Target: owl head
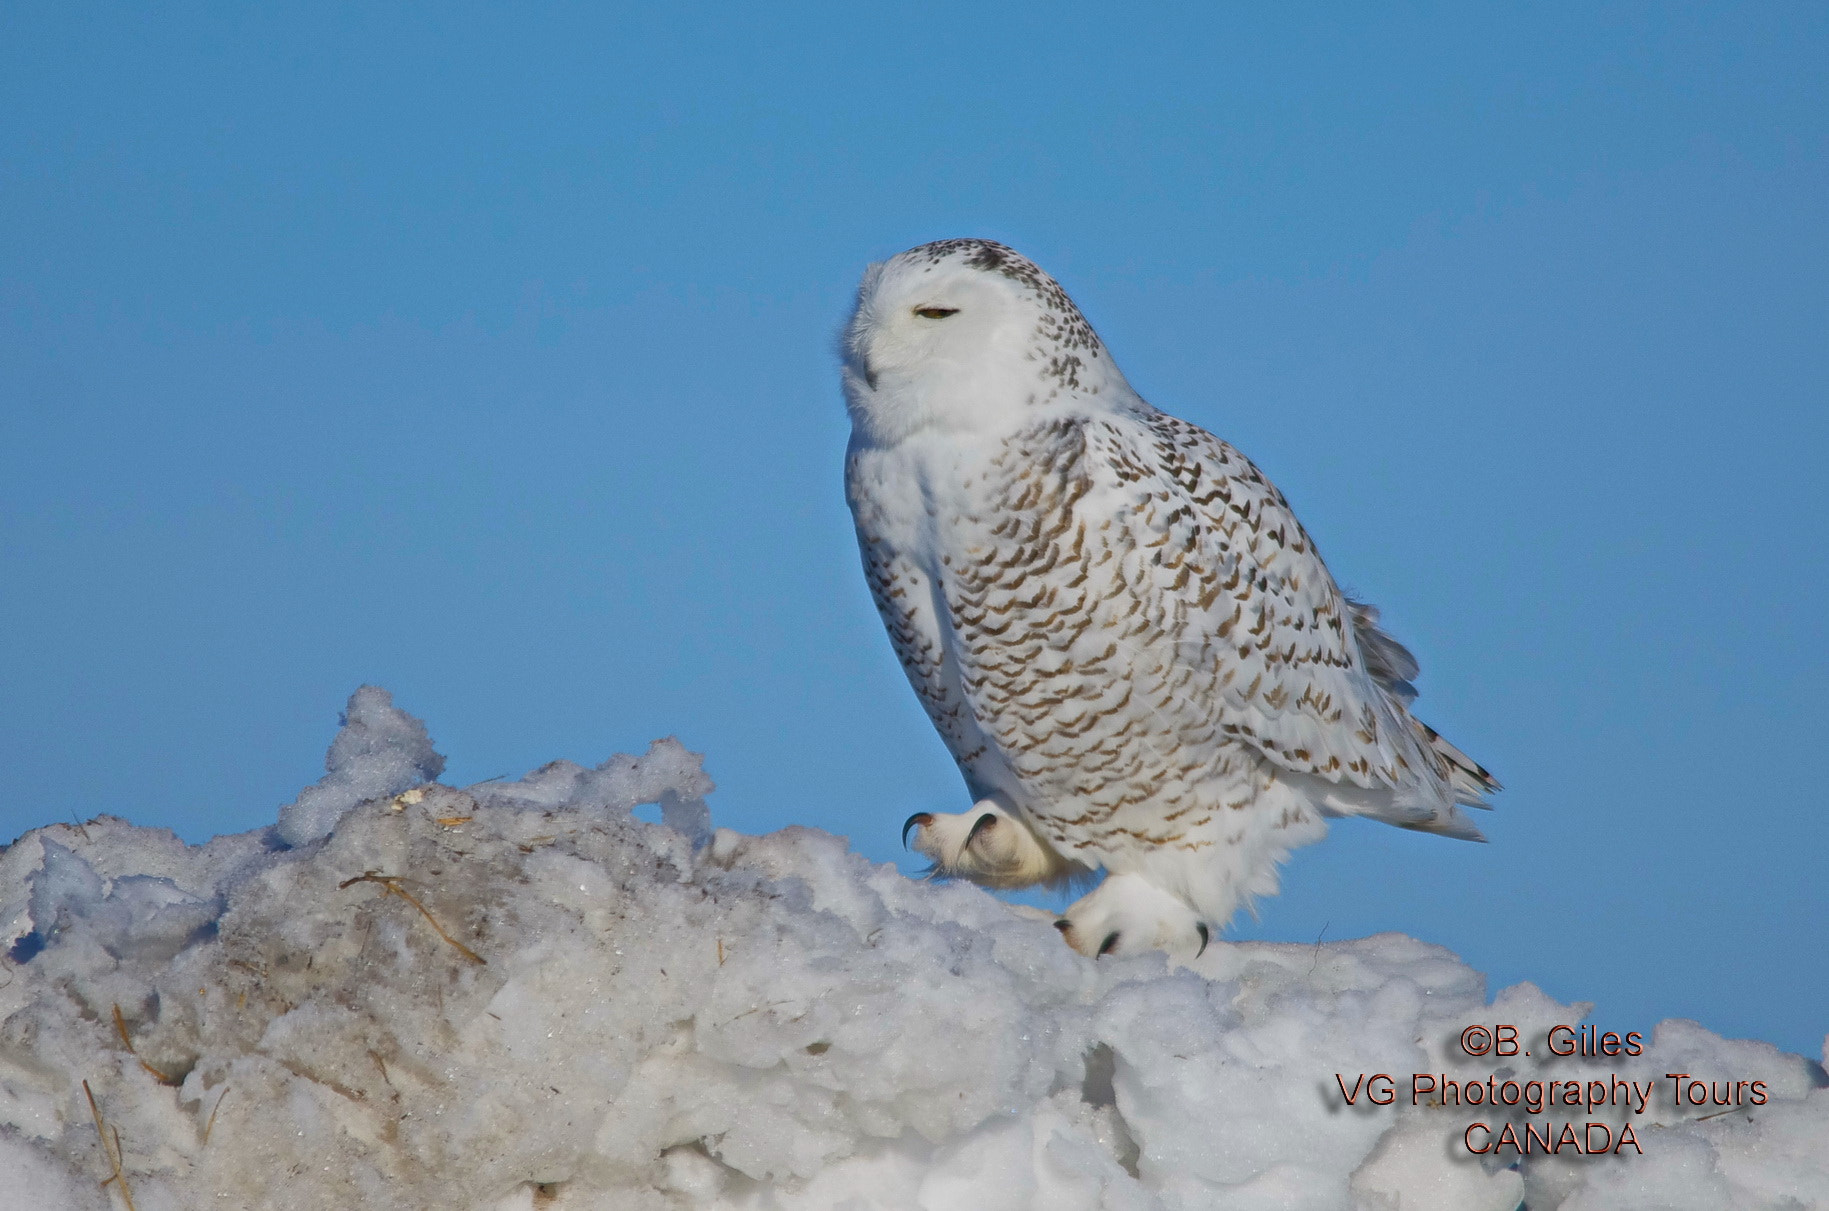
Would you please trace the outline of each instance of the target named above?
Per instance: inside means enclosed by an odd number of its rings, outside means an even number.
[[[1061,286],[1034,263],[1004,245],[981,239],[947,239],[914,248],[866,269],[840,348],[845,395],[858,431],[876,440],[895,440],[926,428],[978,433],[1006,430],[1039,420],[1038,410],[1096,407],[1127,395],[1130,391],[1094,331]]]

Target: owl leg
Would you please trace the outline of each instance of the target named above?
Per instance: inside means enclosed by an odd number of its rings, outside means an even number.
[[[1136,874],[1111,874],[1098,887],[1072,905],[1056,925],[1071,947],[1089,956],[1140,954],[1150,950],[1163,950],[1178,958],[1196,958],[1205,948],[1211,936],[1207,925],[1189,904]]]
[[[1047,849],[1024,822],[988,798],[966,813],[950,814],[917,813],[906,821],[903,832],[905,844],[933,861],[935,875],[960,878],[995,888],[1024,887],[1059,876],[1063,863],[1058,855]]]

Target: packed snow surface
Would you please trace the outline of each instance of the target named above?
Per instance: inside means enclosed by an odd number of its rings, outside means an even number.
[[[352,699],[323,781],[303,792],[273,828],[189,848],[170,834],[108,818],[28,833],[1,855],[0,1204],[25,1208],[504,1208],[1194,1209],[1203,1208],[1604,1209],[1829,1207],[1829,1095],[1814,1061],[1667,1020],[1630,1056],[1552,1058],[1541,1042],[1586,1013],[1522,984],[1488,999],[1482,977],[1443,949],[1394,933],[1325,945],[1216,944],[1188,968],[1156,958],[1086,960],[1048,926],[971,887],[914,880],[848,852],[843,839],[798,827],[760,838],[710,828],[699,759],[671,740],[592,769],[556,762],[517,782],[448,788],[424,726],[367,686]],[[1592,1146],[1594,1122],[1635,1144],[1603,1153],[1469,1150],[1529,1124],[1557,1134],[1566,1122]],[[1464,1029],[1512,1025],[1535,1057],[1468,1056]],[[1576,1091],[1575,1108],[1466,1104],[1490,1089]],[[1457,1105],[1415,1094],[1418,1075],[1466,1091]],[[1733,1105],[1690,1104],[1701,1085],[1736,1093]],[[629,811],[658,802],[666,824],[645,824]],[[1687,1099],[1667,1072],[1693,1074]]]

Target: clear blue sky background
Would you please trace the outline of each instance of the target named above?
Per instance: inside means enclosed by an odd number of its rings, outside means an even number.
[[[981,1],[908,5],[6,5],[0,35],[0,834],[108,811],[196,838],[263,825],[317,774],[345,696],[367,680],[428,721],[458,783],[522,771],[559,756],[592,764],[670,732],[708,755],[718,822],[750,831],[812,823],[887,861],[910,811],[963,808],[960,782],[903,681],[863,590],[839,484],[846,429],[830,347],[863,263],[939,236],[988,235],[1025,249],[1066,283],[1146,397],[1235,441],[1285,489],[1342,581],[1377,603],[1425,665],[1419,711],[1507,781],[1485,847],[1351,824],[1291,864],[1285,892],[1235,935],[1312,941],[1398,928],[1456,949],[1500,984],[1528,978],[1624,1031],[1677,1015],[1816,1055],[1829,1024],[1825,669],[1829,423],[1829,27],[1820,4],[1689,5],[1009,6]]]

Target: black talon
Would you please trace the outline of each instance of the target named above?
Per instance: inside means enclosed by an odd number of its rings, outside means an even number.
[[[1071,920],[1064,918],[1056,920],[1053,924],[1055,928],[1064,935],[1071,931],[1072,927]]]
[[[1120,933],[1115,931],[1108,935],[1100,947],[1098,953],[1098,957],[1102,957],[1114,951],[1119,943]]]
[[[1209,943],[1210,939],[1209,927],[1203,922],[1197,924],[1197,930],[1201,939],[1201,944],[1196,954],[1196,958],[1203,954]]]
[[[997,822],[997,817],[992,813],[987,812],[981,815],[974,823],[962,849],[969,848],[978,835],[982,832],[994,826]]]
[[[918,826],[923,827],[931,823],[933,818],[930,813],[918,812],[909,817],[905,822],[902,831],[902,843],[905,849],[908,847],[908,836],[911,830]]]

